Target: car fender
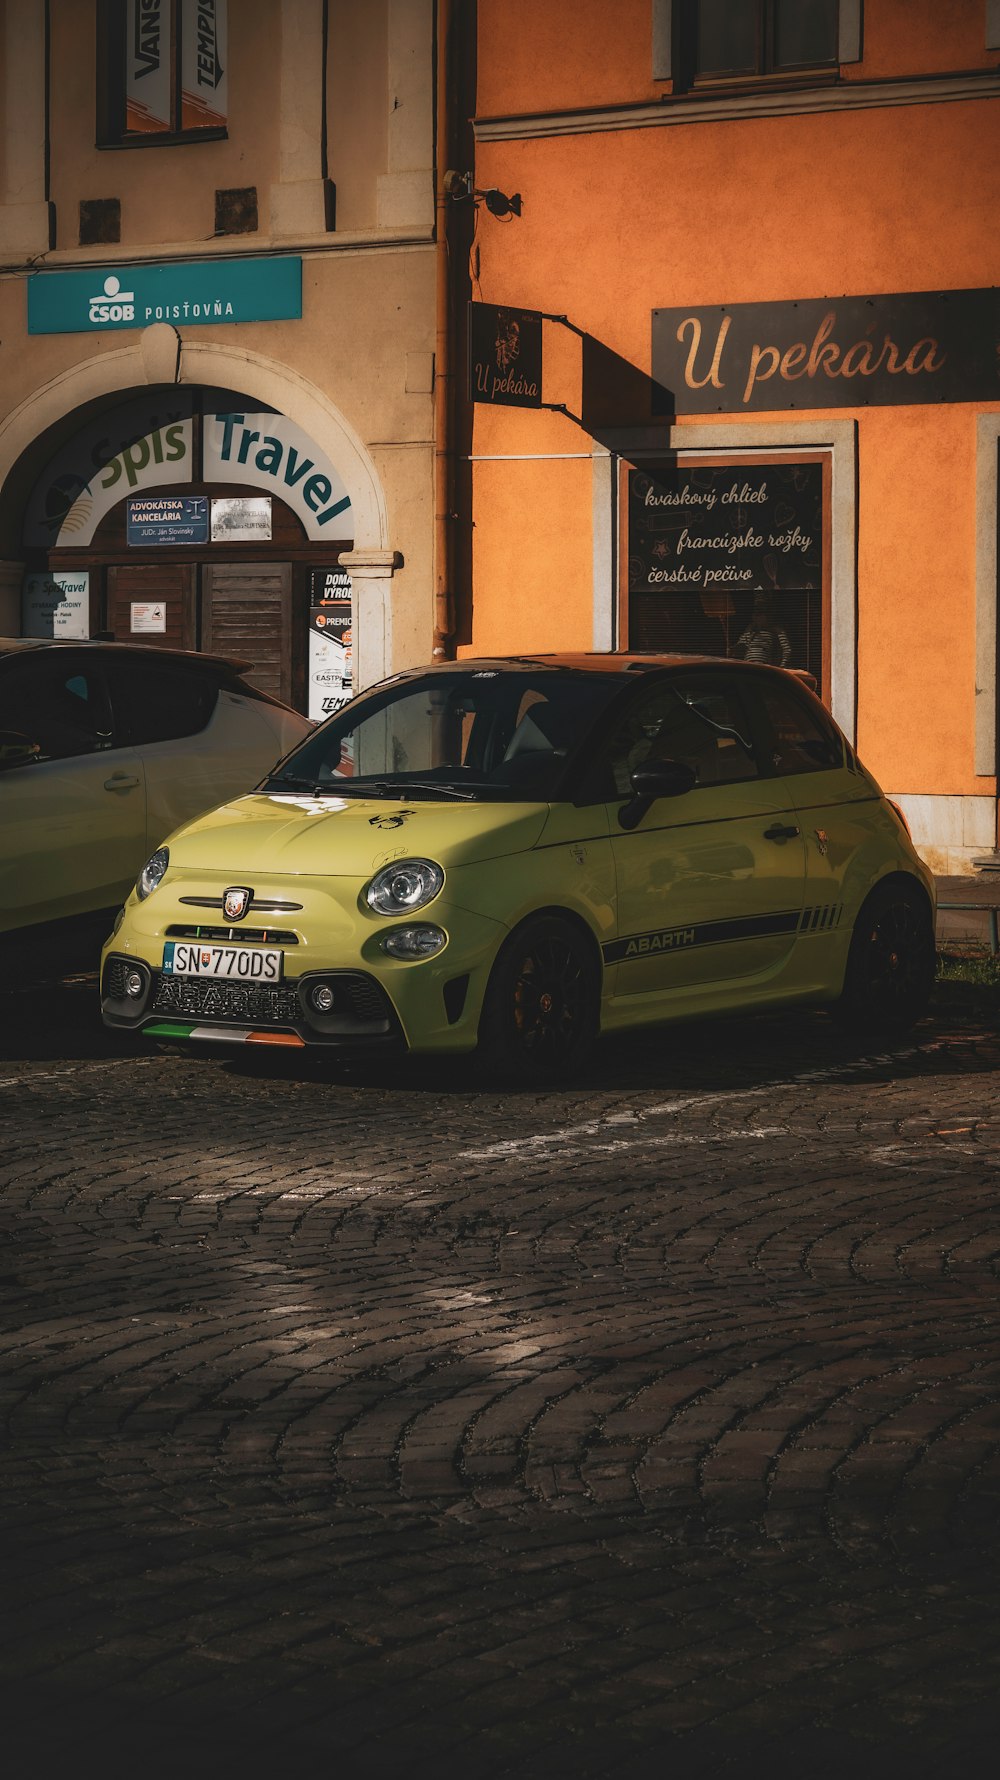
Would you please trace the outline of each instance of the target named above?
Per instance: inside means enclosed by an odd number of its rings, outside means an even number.
[[[616,884],[614,862],[610,841],[605,835],[536,849],[508,861],[454,868],[449,872],[448,901],[497,922],[497,941],[492,962],[509,935],[527,919],[540,913],[562,915],[578,923],[590,936],[599,960],[602,945],[617,934]]]

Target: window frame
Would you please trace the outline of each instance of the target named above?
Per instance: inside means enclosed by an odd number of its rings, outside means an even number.
[[[186,129],[181,126],[182,92],[183,19],[181,0],[173,0],[169,33],[171,127],[154,131],[126,131],[126,29],[128,0],[97,0],[96,69],[96,148],[111,150],[174,146],[228,139],[228,125]]]
[[[826,84],[839,80],[841,67],[862,61],[863,48],[863,0],[838,0],[835,56],[829,61],[788,66],[779,70],[760,68],[753,72],[695,76],[693,68],[694,7],[698,0],[652,0],[652,79],[672,82],[674,94],[693,93],[704,95],[723,90],[745,91],[758,85],[767,88],[807,80],[812,84]],[[766,13],[768,26],[773,37],[773,0],[758,0],[759,13]]]
[[[670,458],[682,472],[702,468],[756,470],[772,462],[784,464],[820,464],[822,473],[821,524],[820,644],[822,672],[818,682],[820,702],[829,709],[832,704],[833,643],[833,454],[823,446],[798,448],[780,443],[770,446],[766,437],[749,449],[734,447],[622,451],[617,456],[618,487],[616,496],[617,584],[616,648],[625,653],[642,650],[644,645],[630,637],[630,608],[629,563],[630,558],[629,473]],[[682,655],[684,650],[663,647],[659,653]],[[736,658],[718,657],[721,664]]]

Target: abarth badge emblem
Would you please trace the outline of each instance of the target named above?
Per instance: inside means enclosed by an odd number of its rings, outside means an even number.
[[[406,819],[414,813],[411,809],[402,809],[392,815],[377,815],[369,818],[369,825],[381,829],[391,830],[401,827]]]
[[[820,855],[825,856],[828,851],[829,838],[827,832],[823,829],[819,828],[814,830]]]
[[[234,922],[242,919],[246,913],[253,896],[252,889],[244,887],[231,887],[225,891],[223,899],[223,911],[227,919]]]

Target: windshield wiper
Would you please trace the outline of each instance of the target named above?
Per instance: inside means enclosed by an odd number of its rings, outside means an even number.
[[[333,783],[320,783],[314,778],[308,778],[292,774],[282,774],[269,777],[266,783],[268,789],[280,786],[309,793],[314,796],[340,796],[354,784],[352,780],[337,781]]]
[[[445,782],[419,779],[396,780],[376,779],[371,782],[370,790],[377,795],[399,796],[404,797],[411,792],[421,791],[445,798],[455,798],[461,800],[474,800],[476,795],[475,791],[455,786]]]
[[[269,789],[278,786],[306,792],[316,796],[392,797],[404,798],[412,792],[431,793],[444,799],[474,800],[477,792],[443,782],[418,779],[411,780],[379,779],[366,780],[362,778],[346,777],[320,783],[315,778],[307,778],[293,774],[283,774],[269,777],[266,784]]]
[[[315,779],[298,776],[294,774],[285,773],[278,775],[270,775],[266,781],[267,786],[286,785],[292,788],[312,792],[316,789]]]

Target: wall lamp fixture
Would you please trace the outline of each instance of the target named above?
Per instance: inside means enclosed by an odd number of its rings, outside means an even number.
[[[446,195],[456,201],[466,199],[481,200],[492,215],[502,218],[521,214],[522,204],[521,193],[515,193],[508,196],[497,188],[476,189],[473,185],[473,176],[471,172],[462,173],[450,168],[444,175],[443,188]]]

